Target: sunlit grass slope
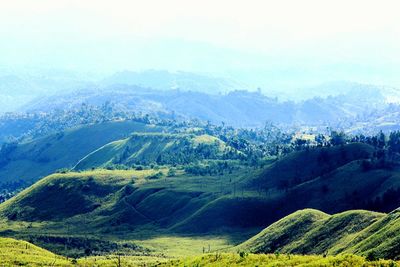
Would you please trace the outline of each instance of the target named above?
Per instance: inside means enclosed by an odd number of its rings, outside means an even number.
[[[362,255],[372,259],[385,258],[400,259],[400,241],[399,237],[400,231],[400,220],[399,211],[396,210],[388,214],[377,213],[368,211],[358,210],[352,210],[333,215],[329,215],[316,210],[307,209],[299,211],[285,217],[271,225],[255,236],[231,250],[245,251],[256,253],[270,253],[274,252],[298,254],[314,254],[327,255],[349,253]]]
[[[52,253],[46,250],[27,242],[13,239],[9,238],[0,238],[0,266],[71,266],[71,261],[69,261],[65,258]]]
[[[385,267],[398,266],[396,262],[388,260],[367,261],[366,259],[360,256],[350,255],[328,256],[326,257],[314,255],[309,255],[305,256],[303,255],[269,254],[243,254],[215,253],[213,254],[207,254],[195,257],[183,258],[162,263],[158,266],[207,266],[211,267],[216,266],[267,266],[271,267],[276,266],[302,266],[315,267],[326,266],[324,267],[337,266],[368,267],[368,266]]]
[[[126,171],[121,171],[96,170],[80,173],[59,173],[51,175],[41,180],[4,203],[0,204],[0,213],[9,219],[13,220],[36,221],[42,221],[66,219],[75,215],[90,212],[98,208],[108,200],[108,196],[113,194],[128,184],[133,184],[150,175],[157,172],[153,170],[146,170],[138,171],[134,170]]]
[[[166,164],[184,164],[191,163],[197,160],[208,159],[215,159],[221,156],[223,152],[234,151],[234,149],[226,146],[224,142],[217,138],[209,135],[204,135],[198,136],[190,134],[145,133],[134,133],[128,138],[112,142],[101,147],[88,155],[78,162],[74,169],[79,170],[83,170],[93,168],[103,167],[109,164],[126,164],[124,165],[141,164],[148,165],[152,163]],[[207,146],[209,150],[204,153],[199,147],[200,145]]]

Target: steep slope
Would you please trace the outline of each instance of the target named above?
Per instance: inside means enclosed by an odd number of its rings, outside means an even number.
[[[397,209],[387,215],[368,227],[361,231],[359,235],[355,236],[350,245],[344,252],[353,253],[368,255],[371,258],[385,258],[400,259],[400,211]]]
[[[71,266],[71,262],[65,258],[52,253],[48,251],[25,241],[22,241],[9,238],[0,238],[0,264],[3,266]]]
[[[287,216],[271,225],[260,233],[239,246],[238,249],[248,250],[254,253],[262,253],[275,252],[277,249],[282,250],[286,246],[302,237],[317,225],[319,221],[329,218],[328,214],[315,210],[308,209],[306,210],[299,211]]]
[[[366,144],[358,143],[354,143],[343,146],[327,147],[320,148],[319,147],[292,153],[279,160],[270,166],[267,167],[261,175],[252,181],[252,186],[261,190],[268,190],[274,188],[287,189],[308,181],[320,176],[328,173],[352,161],[360,159],[365,159],[370,157],[374,151],[373,147]]]
[[[199,176],[188,174],[183,169],[175,168],[175,175],[168,175],[170,166],[145,170],[99,170],[59,173],[46,177],[13,198],[0,205],[0,218],[6,223],[1,225],[0,235],[16,236],[30,240],[31,236],[46,235],[67,236],[72,233],[81,237],[88,235],[134,240],[144,231],[152,236],[165,235],[182,235],[193,234],[197,235],[240,232],[245,238],[256,231],[273,223],[298,209],[315,208],[324,212],[307,211],[295,215],[274,226],[273,236],[265,235],[269,240],[265,246],[268,251],[279,250],[296,253],[336,253],[348,251],[353,247],[357,253],[366,253],[372,244],[377,244],[379,238],[363,245],[361,241],[354,244],[349,244],[375,220],[379,218],[381,214],[357,211],[330,216],[322,212],[332,213],[364,208],[373,201],[385,199],[386,207],[400,205],[399,199],[384,197],[391,190],[396,194],[400,185],[399,169],[395,165],[391,168],[377,166],[365,170],[363,166],[364,159],[356,159],[342,165],[341,150],[348,151],[349,159],[361,155],[363,151],[369,151],[370,147],[358,144],[341,147],[331,147],[326,149],[332,163],[337,167],[316,177],[308,176],[311,171],[301,174],[306,178],[299,183],[288,188],[279,188],[279,184],[270,183],[271,187],[268,192],[259,191],[248,185],[252,179],[260,179],[262,170],[247,166],[240,166],[231,173]],[[295,172],[289,169],[292,161],[311,162],[322,150],[318,148],[304,153],[295,153],[273,163],[265,170],[285,170],[282,166],[288,166],[287,172]],[[387,239],[389,243],[391,230],[387,228]],[[388,255],[393,251],[385,252],[385,246],[380,253]],[[158,150],[163,151],[169,138]],[[282,173],[282,177],[292,177],[289,175]],[[262,247],[257,240],[257,248]],[[156,158],[151,152],[149,156]],[[391,242],[398,242],[395,238]]]
[[[199,209],[190,216],[176,224],[172,229],[173,231],[191,233],[208,233],[223,228],[243,229],[247,228],[260,227],[264,225],[268,225],[281,217],[283,215],[278,211],[276,211],[276,203],[262,197],[253,196],[248,197],[223,196],[208,203]]]
[[[357,242],[352,240],[361,240],[359,237],[363,230],[378,224],[381,220],[387,218],[385,214],[359,210],[354,210],[332,215],[328,215],[316,210],[301,210],[287,216],[275,223],[271,225],[255,236],[238,246],[236,249],[248,251],[255,253],[270,253],[275,252],[301,254],[336,254],[348,251],[355,245],[359,246]],[[365,255],[368,250],[359,250],[354,252]],[[387,246],[386,248],[393,251],[393,247]]]
[[[50,174],[58,169],[72,167],[82,158],[96,149],[112,141],[127,137],[133,132],[153,132],[160,131],[162,128],[152,125],[148,125],[131,121],[116,121],[112,122],[89,125],[73,129],[57,134],[52,135],[13,147],[6,154],[2,156],[0,168],[0,183],[11,182],[19,180],[28,183],[34,182],[40,178]]]
[[[239,155],[233,148],[229,147],[222,141],[217,138],[207,135],[198,136],[186,134],[147,133],[146,133],[134,133],[128,138],[121,140],[115,141],[101,147],[80,160],[74,168],[76,170],[81,170],[106,166],[108,164],[122,164],[126,165],[141,164],[148,165],[152,163],[163,164],[186,164],[191,163],[197,160],[210,159],[222,159],[223,155],[232,157]]]
[[[387,212],[396,208],[400,205],[400,201],[399,197],[396,193],[400,185],[400,180],[399,167],[387,168],[374,168],[370,170],[365,170],[363,166],[363,161],[357,159],[328,173],[289,189],[284,199],[287,203],[291,203],[291,208],[296,210],[305,207],[310,207],[331,213],[335,213],[350,209],[366,208],[380,211]],[[375,207],[368,203],[378,202],[383,204]],[[386,200],[388,194],[392,195],[391,199]]]
[[[382,166],[370,160],[375,149],[368,145],[355,143],[343,146],[323,148],[314,148],[307,151],[294,152],[265,168],[261,175],[248,180],[248,187],[256,190],[258,194],[262,194],[279,209],[272,210],[280,218],[300,209],[309,208],[317,209],[329,213],[336,213],[352,209],[368,209],[383,212],[388,212],[400,206],[400,198],[398,194],[400,186],[399,166],[395,164],[388,166]]]
[[[78,214],[87,213],[97,208],[106,200],[108,195],[112,194],[120,189],[125,185],[132,182],[132,177],[141,177],[152,172],[146,171],[127,171],[123,172],[117,171],[104,171],[77,173],[53,174],[41,180],[8,201],[0,205],[0,214],[12,220],[38,221],[43,220],[58,220],[67,218]]]
[[[350,159],[362,156],[372,148],[361,144],[354,144],[349,146],[311,149],[301,153],[297,152],[273,163],[259,176],[260,170],[245,166],[239,166],[231,173],[197,176],[178,169],[174,175],[167,175],[169,167],[139,171],[111,171],[99,170],[56,174],[42,180],[7,202],[0,206],[0,213],[9,219],[32,221],[48,220],[52,221],[75,217],[80,214],[90,214],[94,229],[102,230],[106,227],[117,227],[123,225],[130,228],[151,223],[157,227],[185,233],[202,233],[215,231],[222,228],[259,228],[264,227],[299,209],[314,208],[329,213],[341,212],[346,210],[368,208],[371,203],[387,203],[379,206],[377,210],[382,212],[382,207],[389,208],[400,205],[400,198],[387,197],[388,193],[395,194],[400,186],[399,168],[395,166],[391,169],[378,167],[367,170],[363,169],[363,160],[353,160],[344,164],[343,156],[345,150]],[[129,143],[133,148],[137,137],[141,141],[137,151],[144,151],[146,158],[155,159],[167,155],[160,152],[170,151],[170,155],[176,155],[180,150],[181,136],[161,134],[166,138],[157,143],[151,138],[160,134],[135,134],[132,140],[128,138],[121,141],[123,147]],[[110,143],[82,160],[87,165],[82,169],[100,166],[116,158],[121,160],[120,155],[125,149],[116,147],[118,153],[106,149],[115,147],[115,143]],[[308,162],[316,168],[322,166],[320,176],[312,177],[312,170],[306,167],[301,177],[305,177],[300,183],[282,189],[276,181],[284,177],[290,178],[297,172],[289,168],[299,161]],[[268,191],[257,191],[253,180],[264,178],[266,172],[271,173]],[[322,150],[329,155],[332,167],[326,170],[323,164],[318,165],[312,160],[320,155]],[[194,136],[188,141],[202,143],[208,140],[220,149],[224,144],[207,136]],[[147,153],[143,147],[146,140],[154,141],[153,148]],[[123,162],[128,163],[131,156],[141,159],[137,153],[129,153]],[[175,147],[179,150],[169,150]],[[79,221],[84,218],[75,218]]]
[[[79,172],[57,173],[44,178],[6,202],[0,204],[0,217],[10,222],[26,221],[31,222],[48,222],[55,223],[57,232],[65,234],[65,225],[74,224],[74,233],[103,232],[112,233],[119,229],[123,229],[131,231],[144,226],[159,230],[187,232],[203,232],[207,230],[213,231],[223,227],[233,228],[261,226],[271,222],[271,218],[262,213],[265,204],[263,199],[251,198],[236,198],[232,190],[237,182],[255,171],[248,169],[238,170],[229,175],[207,176],[193,176],[181,172],[173,177],[167,177],[168,168],[153,170],[99,170]],[[36,230],[30,229],[23,235],[46,232],[47,224],[43,224]],[[213,202],[224,195],[233,197]],[[196,220],[197,214],[206,215],[202,220]],[[191,227],[183,227],[181,222],[192,223]],[[160,177],[154,178],[158,173],[162,173]],[[208,215],[215,217],[212,221]],[[15,230],[7,227],[5,229]]]

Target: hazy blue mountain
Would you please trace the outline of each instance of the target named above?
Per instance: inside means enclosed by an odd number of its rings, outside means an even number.
[[[85,80],[75,74],[63,71],[52,71],[29,73],[19,71],[17,72],[11,72],[0,75],[0,113],[5,112],[16,111],[24,105],[37,98],[55,94],[60,91],[65,92],[76,90],[83,87],[87,87],[91,85],[91,82],[87,79]]]
[[[26,111],[35,112],[47,112],[54,109],[70,109],[77,108],[84,103],[91,105],[101,105],[107,102],[113,103],[121,109],[151,114],[167,113],[174,114],[180,117],[190,119],[198,119],[219,124],[223,122],[230,125],[244,127],[253,127],[262,126],[268,121],[278,124],[290,124],[295,123],[313,125],[318,125],[337,122],[344,119],[354,119],[372,105],[361,101],[356,96],[354,99],[345,95],[323,98],[314,98],[300,102],[288,101],[282,102],[277,99],[266,96],[258,92],[234,91],[218,95],[192,91],[170,90],[165,91],[148,89],[137,86],[119,85],[112,85],[105,88],[98,88],[71,93],[59,94],[45,98],[37,99],[24,107]]]
[[[213,94],[221,93],[245,88],[245,85],[231,79],[224,78],[187,72],[171,72],[159,70],[146,70],[148,71],[138,72],[126,71],[118,72],[105,79],[103,83],[107,85],[123,84],[128,85],[135,85],[143,87],[148,87],[159,90],[173,90],[177,89],[185,91],[192,91],[205,92]]]

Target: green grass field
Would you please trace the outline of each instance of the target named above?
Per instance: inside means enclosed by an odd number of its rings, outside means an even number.
[[[59,256],[27,242],[8,238],[0,238],[0,265],[3,266],[65,266],[96,266],[100,267],[123,266],[127,267],[132,266],[327,266],[364,266],[362,267],[372,266],[387,267],[398,266],[397,262],[385,260],[368,261],[363,257],[352,255],[328,256],[326,257],[313,255],[305,256],[285,254],[261,254],[261,255],[242,253],[210,253],[194,256],[177,258],[173,259],[159,256],[123,256],[119,255],[95,256],[86,257],[75,259]]]
[[[314,255],[302,256],[304,255],[276,254],[263,254],[259,255],[253,254],[245,254],[221,253],[223,254],[215,253],[213,254],[209,254],[193,257],[169,261],[162,263],[158,266],[229,266],[290,266],[306,266],[310,267],[325,266],[327,267],[332,266],[365,267],[370,266],[382,267],[387,266],[398,266],[397,262],[385,260],[371,261],[366,261],[365,258],[359,256],[351,255],[330,256],[326,257]]]

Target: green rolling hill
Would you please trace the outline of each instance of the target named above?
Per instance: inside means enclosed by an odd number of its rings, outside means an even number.
[[[0,205],[0,213],[11,220],[36,221],[43,221],[60,220],[72,217],[79,214],[88,213],[95,210],[100,207],[104,202],[107,207],[107,201],[110,196],[119,195],[119,191],[125,186],[141,180],[145,177],[157,172],[149,170],[137,171],[112,171],[102,170],[82,173],[61,173],[51,175],[41,180],[23,191],[8,201]],[[109,202],[114,203],[118,200],[111,197]]]
[[[83,126],[57,134],[51,135],[12,147],[1,157],[0,172],[0,184],[15,181],[22,181],[29,184],[62,168],[71,168],[81,159],[91,152],[112,141],[127,137],[133,132],[153,132],[162,131],[161,127],[130,121],[117,121],[112,122]]]
[[[340,147],[311,148],[307,151],[294,153],[270,163],[262,169],[239,164],[229,173],[206,175],[193,175],[179,165],[174,167],[166,165],[155,168],[122,170],[91,169],[118,158],[128,145],[132,148],[122,163],[128,164],[130,157],[141,159],[134,149],[136,141],[141,143],[137,147],[145,147],[143,143],[152,141],[156,149],[149,152],[142,150],[149,158],[157,159],[162,151],[181,151],[180,142],[190,142],[194,150],[201,144],[211,144],[215,153],[223,153],[227,147],[223,142],[208,136],[176,135],[162,133],[136,134],[120,141],[122,146],[108,155],[108,150],[115,146],[115,142],[108,143],[81,160],[89,170],[53,174],[44,178],[6,202],[0,204],[0,236],[15,237],[28,240],[54,252],[69,255],[62,245],[66,237],[77,238],[80,244],[89,238],[124,243],[135,242],[152,249],[154,240],[162,238],[181,238],[185,236],[195,236],[201,238],[210,235],[217,239],[226,238],[225,246],[237,245],[267,226],[267,230],[239,247],[254,252],[272,252],[279,251],[291,253],[331,253],[348,252],[365,255],[369,252],[370,244],[377,244],[380,240],[374,233],[374,222],[383,222],[394,215],[360,211],[346,212],[334,215],[326,215],[353,209],[361,209],[370,203],[385,199],[386,193],[399,187],[398,167],[377,166],[364,157],[375,151],[372,147],[362,144],[353,144]],[[300,163],[313,165],[316,172],[306,171],[299,174],[300,180],[292,178],[297,172],[290,167]],[[394,252],[387,246],[378,251],[379,255],[392,257]],[[330,162],[326,164],[315,162],[321,154],[327,156]],[[386,224],[379,229],[388,229],[382,236],[398,231]],[[386,208],[400,204],[397,199],[390,198]],[[160,135],[166,138],[157,144],[152,138]],[[74,250],[75,255],[83,255],[84,248],[80,247]],[[288,215],[298,209],[313,208],[321,211],[307,210]],[[99,248],[98,241],[93,241],[87,246]],[[282,178],[289,180],[288,186],[281,187]],[[96,166],[91,165],[97,158],[101,159]],[[370,168],[363,167],[365,162],[371,162]],[[266,187],[259,187],[261,180]],[[371,243],[362,243],[369,238]],[[173,242],[164,246],[173,246]],[[396,239],[392,239],[392,247]],[[359,239],[357,243],[350,243]]]
[[[10,238],[0,238],[0,264],[3,266],[71,266],[71,261],[67,260],[65,257],[59,256],[46,250],[25,241],[17,240]]]
[[[342,146],[317,148],[313,148],[292,153],[266,168],[262,174],[251,182],[253,187],[258,187],[262,190],[267,190],[273,188],[287,189],[309,181],[328,173],[346,164],[355,160],[370,158],[375,149],[372,146],[360,143],[354,143]]]
[[[398,234],[400,231],[400,215],[398,209],[388,214],[379,213],[361,210],[352,210],[332,215],[329,215],[317,210],[308,209],[298,211],[285,217],[271,225],[250,239],[233,249],[247,251],[254,253],[270,253],[275,252],[297,254],[328,254],[333,255],[351,253],[365,256],[371,259],[386,258],[395,259],[399,259],[400,246]]]
[[[239,155],[236,150],[228,146],[218,138],[208,135],[180,134],[156,133],[133,133],[128,138],[112,142],[103,146],[86,156],[78,162],[74,168],[76,170],[82,170],[94,168],[104,167],[108,164],[121,164],[129,166],[136,164],[148,165],[152,163],[162,165],[164,164],[175,165],[187,164],[198,160],[209,159],[233,158]]]

